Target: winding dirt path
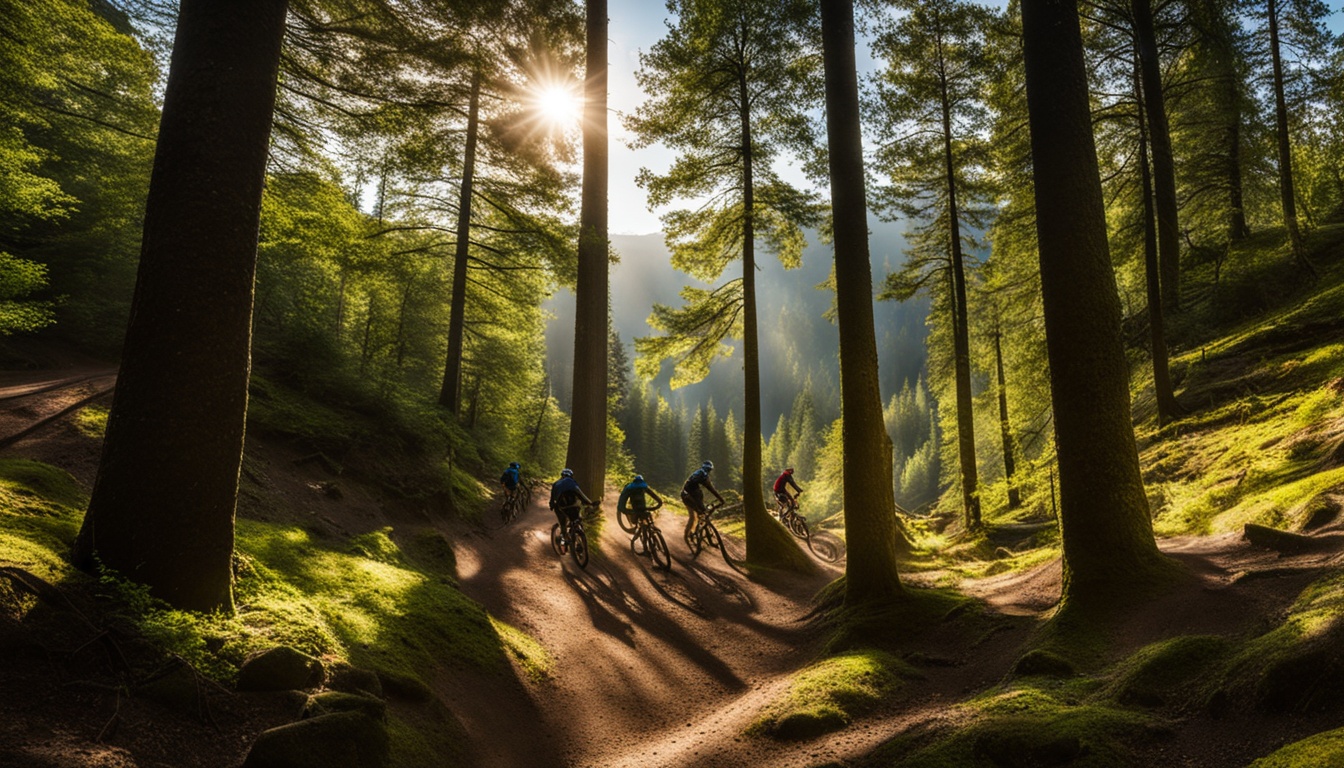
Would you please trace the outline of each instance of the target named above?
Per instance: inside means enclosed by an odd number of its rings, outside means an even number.
[[[716,550],[692,559],[680,536],[686,518],[665,512],[658,519],[675,560],[670,574],[653,569],[647,559],[631,553],[628,537],[609,519],[586,571],[555,555],[548,540],[553,514],[538,501],[507,528],[459,534],[456,550],[462,589],[495,615],[535,636],[554,657],[554,669],[550,679],[501,686],[499,681],[460,676],[444,681],[475,744],[494,751],[480,754],[481,766],[675,766],[784,765],[753,753],[777,751],[772,745],[738,737],[791,671],[805,665],[817,652],[816,639],[802,620],[812,595],[839,571],[826,565],[812,577],[773,573],[751,578],[727,565]]]

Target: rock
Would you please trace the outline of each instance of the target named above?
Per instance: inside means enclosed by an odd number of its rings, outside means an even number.
[[[331,690],[349,693],[360,693],[380,698],[384,695],[383,686],[377,674],[371,670],[354,667],[349,665],[341,664],[330,669],[326,687]]]
[[[240,668],[237,686],[237,691],[277,691],[307,689],[321,684],[324,672],[322,664],[319,660],[288,647],[280,646],[252,655]]]
[[[776,722],[769,732],[774,738],[782,740],[806,740],[844,728],[849,722],[847,717],[840,711],[824,707],[820,712],[797,712],[787,715]]]
[[[427,685],[417,678],[399,673],[382,670],[378,670],[376,674],[384,690],[388,696],[395,696],[409,701],[423,703],[434,699],[434,693]]]
[[[390,762],[389,737],[382,723],[361,712],[352,711],[321,715],[264,731],[251,748],[242,768],[330,768],[337,765],[343,768],[385,768]]]
[[[336,691],[328,691],[311,696],[308,700],[303,713],[305,719],[340,712],[359,712],[381,722],[386,720],[386,706],[383,700],[368,695],[348,693]]]
[[[1066,659],[1048,651],[1036,649],[1029,652],[1019,659],[1014,666],[1013,672],[1019,676],[1031,676],[1036,675],[1059,678],[1070,677],[1076,673],[1072,664]]]
[[[1284,653],[1265,662],[1263,673],[1256,690],[1256,700],[1262,709],[1278,713],[1292,713],[1308,711],[1336,710],[1344,705],[1344,621],[1337,620],[1324,631]]]

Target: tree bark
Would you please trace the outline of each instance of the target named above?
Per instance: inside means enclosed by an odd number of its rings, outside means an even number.
[[[469,100],[467,129],[459,200],[447,350],[444,375],[438,401],[440,406],[447,408],[454,417],[460,416],[462,356],[463,344],[474,176],[479,127],[479,99],[482,76],[478,70],[473,75]]]
[[[948,219],[953,286],[954,375],[957,409],[958,447],[964,519],[967,530],[977,530],[981,524],[981,516],[975,443],[973,405],[970,376],[970,360],[967,298],[964,261],[960,232],[950,110],[945,72],[940,72],[942,82],[941,101],[945,170],[948,199]]]
[[[1137,111],[1139,144],[1140,190],[1143,199],[1145,271],[1155,397],[1159,426],[1164,426],[1176,418],[1182,411],[1175,397],[1170,375],[1168,350],[1165,339],[1164,311],[1160,288],[1158,248],[1152,184],[1148,161],[1148,136],[1141,94],[1145,88],[1136,73],[1136,96],[1140,97]]]
[[[738,84],[740,131],[743,155],[743,315],[744,399],[742,479],[747,559],[752,564],[801,570],[813,569],[811,561],[801,550],[792,535],[770,515],[765,506],[763,487],[760,376],[758,332],[756,305],[756,268],[754,242],[754,198],[753,153],[749,88],[745,69],[740,72]]]
[[[1278,28],[1277,0],[1268,0],[1268,18],[1275,104],[1276,133],[1278,157],[1279,183],[1282,212],[1291,248],[1299,265],[1314,276],[1317,272],[1306,255],[1297,217],[1287,110]]]
[[[1179,229],[1175,169],[1164,99],[1160,63],[1150,0],[1131,0],[1136,47],[1139,55],[1143,96],[1142,109],[1146,112],[1151,135],[1154,194],[1156,206],[1158,251],[1161,295],[1164,311],[1176,311],[1180,306]]]
[[[836,298],[841,384],[844,516],[848,546],[845,579],[845,603],[887,602],[904,594],[896,568],[897,555],[909,547],[897,519],[892,483],[892,445],[883,420],[872,302],[872,284],[855,50],[853,0],[822,0],[821,13],[827,127],[834,238]]]
[[[1117,290],[1108,251],[1106,219],[1092,129],[1088,87],[1076,0],[1025,0],[1022,4],[1024,55],[1033,162],[1043,303],[1059,469],[1064,571],[1063,610],[1101,610],[1119,599],[1139,596],[1161,576],[1166,562],[1156,549],[1134,441]]]
[[[90,504],[74,546],[74,563],[89,570],[101,565],[149,587],[152,594],[179,608],[195,610],[232,609],[233,528],[244,436],[250,366],[251,325],[260,209],[287,3],[283,0],[182,0],[145,214],[140,264],[118,382]]]
[[[608,21],[606,0],[588,0],[586,27],[586,73],[583,124],[583,169],[576,291],[576,316],[571,428],[566,459],[580,485],[596,500],[604,494],[606,456],[609,289],[608,284],[608,212],[607,39]]]
[[[996,329],[993,337],[995,353],[1000,424],[1008,502],[1009,509],[1018,509],[1021,505],[1020,490],[1015,483],[1016,466],[1007,399],[1005,369],[1001,344],[1002,331]]]

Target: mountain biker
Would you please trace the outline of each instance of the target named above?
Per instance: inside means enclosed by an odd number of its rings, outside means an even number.
[[[656,503],[660,505],[664,502],[647,484],[642,475],[636,474],[632,481],[624,486],[618,501],[618,509],[626,514],[632,521],[638,523],[641,519],[649,517],[648,504],[648,497],[651,496]]]
[[[549,505],[556,515],[560,528],[562,536],[566,530],[569,521],[578,519],[582,505],[592,506],[594,503],[583,493],[574,477],[572,469],[566,468],[561,471],[561,477],[552,485]]]
[[[794,468],[786,468],[773,483],[773,490],[777,499],[785,508],[792,509],[797,507],[796,495],[801,493],[801,489],[797,484],[793,476]],[[796,492],[791,496],[788,489],[790,485]]]
[[[516,490],[521,481],[520,472],[520,464],[516,461],[510,463],[508,467],[501,476],[500,482],[507,492]]]
[[[696,526],[700,515],[707,514],[703,495],[703,489],[708,489],[716,498],[720,504],[724,503],[723,498],[710,482],[710,473],[714,468],[711,461],[705,460],[700,467],[691,474],[686,481],[681,492],[681,498],[688,511],[688,521],[684,535],[689,541],[691,533]]]

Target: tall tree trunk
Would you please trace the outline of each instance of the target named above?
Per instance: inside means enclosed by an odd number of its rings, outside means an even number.
[[[479,128],[479,98],[482,76],[478,71],[473,74],[469,100],[467,130],[461,183],[460,188],[448,337],[445,370],[438,401],[440,406],[446,407],[455,418],[460,414],[460,394],[465,313],[475,163]]]
[[[551,390],[549,378],[549,373],[544,373],[541,390],[540,404],[537,417],[532,432],[532,437],[527,454],[531,457],[535,457],[539,441],[539,437],[542,432],[551,396]]]
[[[1155,200],[1158,229],[1157,237],[1159,249],[1160,281],[1163,309],[1170,312],[1180,308],[1179,229],[1175,169],[1164,99],[1160,63],[1150,0],[1131,0],[1136,47],[1140,58],[1143,97],[1142,108],[1147,114],[1151,137]]]
[[[346,291],[347,277],[344,268],[342,268],[340,278],[338,290],[338,299],[336,308],[335,327],[335,335],[338,343],[343,335],[343,328],[346,299]]]
[[[583,170],[576,292],[576,317],[571,424],[567,460],[581,486],[596,500],[603,495],[606,463],[609,288],[608,283],[608,219],[607,36],[608,24],[606,0],[587,0],[587,54],[583,127]]]
[[[836,297],[841,384],[844,516],[848,550],[845,575],[845,602],[852,605],[893,600],[903,594],[896,563],[898,555],[909,548],[896,516],[892,482],[879,480],[892,477],[893,447],[883,419],[872,303],[872,284],[856,66],[852,0],[830,0],[821,3],[821,14],[827,126],[834,237]]]
[[[1124,597],[1142,595],[1165,568],[1155,543],[1132,430],[1127,366],[1123,346],[1118,295],[1108,251],[1105,212],[1095,150],[1077,0],[1024,0],[1022,4],[1024,55],[1033,162],[1044,315],[1059,468],[1064,570],[1063,608],[1073,611],[1099,610]]]
[[[1160,287],[1158,248],[1152,186],[1148,160],[1148,135],[1141,95],[1144,89],[1136,69],[1135,89],[1140,101],[1137,110],[1139,140],[1140,190],[1143,199],[1145,271],[1155,397],[1159,426],[1166,426],[1182,411],[1175,397],[1169,370],[1169,360],[1164,327],[1164,311]]]
[[[1007,400],[1005,369],[1001,344],[1002,330],[996,329],[993,336],[996,362],[997,383],[1000,424],[1008,502],[1009,509],[1018,509],[1021,505],[1021,496],[1015,480],[1016,465]]]
[[[758,329],[756,306],[756,267],[754,243],[754,183],[752,135],[750,120],[750,96],[745,71],[739,77],[739,97],[740,135],[743,153],[743,316],[744,400],[742,478],[747,560],[753,564],[796,569],[811,569],[812,562],[801,550],[793,537],[768,512],[765,505],[763,489],[761,407]],[[707,443],[713,447],[714,441],[707,436]]]
[[[941,103],[945,169],[948,199],[948,218],[953,284],[954,373],[957,409],[958,447],[965,525],[968,530],[977,530],[981,525],[981,516],[975,443],[973,405],[970,376],[970,362],[967,297],[964,260],[960,232],[955,169],[952,142],[952,129],[950,109],[946,86],[946,74],[942,75]]]
[[[405,331],[406,309],[411,291],[411,286],[407,285],[403,290],[403,293],[398,310],[398,317],[396,335],[396,363],[399,370],[403,366],[405,354]]]
[[[1273,77],[1279,174],[1279,185],[1284,222],[1295,258],[1304,269],[1314,276],[1317,272],[1307,257],[1297,218],[1287,109],[1278,30],[1277,0],[1268,0],[1268,17]]]
[[[260,207],[287,2],[283,0],[182,0],[145,215],[140,265],[119,377],[95,486],[73,552],[76,565],[89,570],[100,564],[149,587],[152,594],[181,609],[232,609],[233,527],[242,454],[250,370],[251,323]]]
[[[1241,143],[1242,100],[1238,78],[1229,61],[1227,65],[1228,70],[1225,82],[1229,104],[1227,108],[1226,150],[1227,162],[1226,170],[1229,199],[1228,226],[1228,240],[1233,243],[1241,241],[1250,236],[1250,230],[1246,220],[1242,176]]]
[[[376,298],[370,297],[361,347],[361,359],[360,370],[361,374],[366,371],[368,362],[370,358],[370,352],[371,332],[375,316]]]

